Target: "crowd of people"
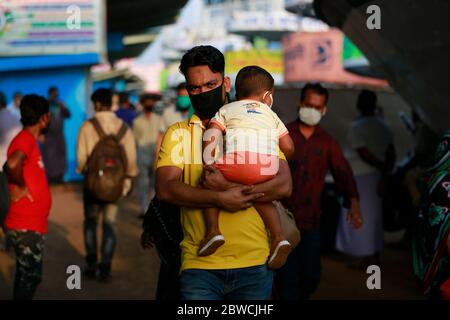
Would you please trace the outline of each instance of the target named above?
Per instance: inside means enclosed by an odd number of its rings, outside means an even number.
[[[180,70],[186,81],[177,87],[175,102],[160,114],[154,110],[162,95],[146,92],[139,97],[139,108],[133,105],[127,92],[118,94],[118,107],[114,106],[115,92],[106,88],[96,89],[90,97],[95,114],[81,125],[77,141],[77,172],[83,175],[84,238],[86,254],[85,276],[105,282],[111,278],[112,263],[117,242],[116,221],[123,200],[134,188],[137,192],[141,218],[145,218],[152,201],[170,204],[174,214],[178,211],[181,234],[179,261],[172,264],[161,260],[157,298],[162,299],[295,300],[308,300],[319,286],[321,275],[321,199],[327,173],[331,173],[342,200],[342,215],[337,228],[336,249],[347,255],[359,257],[358,267],[364,269],[371,264],[380,265],[384,231],[383,219],[391,190],[396,161],[393,133],[379,114],[376,94],[368,89],[360,92],[356,107],[360,114],[351,124],[344,148],[319,124],[327,112],[329,93],[321,84],[308,83],[301,89],[296,105],[298,118],[285,125],[271,108],[277,98],[273,77],[260,66],[247,66],[240,70],[235,81],[236,101],[229,96],[233,84],[225,72],[225,58],[219,50],[211,46],[197,46],[187,51],[181,59]],[[16,256],[16,270],[13,295],[15,299],[32,299],[42,277],[42,258],[52,200],[49,183],[63,183],[66,170],[64,121],[70,117],[70,108],[59,97],[58,87],[48,89],[48,99],[37,95],[16,93],[9,106],[4,95],[0,93],[0,162],[9,185],[10,203],[2,226]],[[449,136],[448,132],[437,148],[436,157],[429,161],[430,169],[418,168],[416,162],[404,170],[405,188],[412,198],[419,193],[415,208],[417,213],[411,212],[408,225],[413,246],[416,273],[435,298],[448,287],[450,243],[449,239],[450,209]],[[279,211],[272,201],[280,201],[282,209],[292,213],[302,238],[298,246],[290,243],[282,228]],[[97,224],[101,216],[103,229],[100,253],[97,247]],[[159,239],[145,238],[145,229],[141,243],[145,247]]]

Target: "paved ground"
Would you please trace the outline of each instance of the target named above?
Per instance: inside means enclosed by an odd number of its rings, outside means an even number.
[[[36,295],[37,299],[154,299],[158,272],[159,260],[154,250],[144,251],[139,245],[140,228],[141,220],[137,219],[138,207],[132,199],[126,201],[118,220],[118,244],[116,256],[113,265],[113,280],[103,285],[83,278],[80,290],[68,290],[66,286],[66,269],[68,265],[78,265],[83,268],[84,248],[82,238],[82,206],[80,188],[76,185],[52,187],[54,203],[50,217],[49,230],[46,241],[43,281]],[[348,259],[338,254],[323,256],[323,278],[319,288],[313,297],[315,299],[422,299],[418,285],[412,274],[409,252],[393,250],[387,247],[382,256],[383,261],[381,283],[382,289],[370,291],[366,286],[367,274],[363,271],[350,270],[346,265]],[[0,299],[11,299],[14,272],[14,255],[0,250]],[[392,239],[399,238],[399,234],[387,237]]]

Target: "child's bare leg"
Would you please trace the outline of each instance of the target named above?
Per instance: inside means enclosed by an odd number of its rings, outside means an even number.
[[[203,212],[206,226],[206,237],[207,237],[211,234],[220,234],[219,225],[219,209],[214,207],[210,208],[206,208]]]
[[[203,213],[206,227],[205,238],[201,242],[199,247],[198,256],[207,256],[213,254],[220,246],[224,244],[224,238],[220,231],[219,226],[219,208],[209,208],[205,209]]]
[[[269,268],[273,269],[277,269],[281,267],[285,264],[287,258],[291,250],[291,245],[286,239],[282,231],[281,227],[281,223],[280,219],[279,214],[275,206],[270,202],[255,202],[254,207],[258,212],[270,232],[270,237],[271,245],[269,261]]]
[[[270,240],[285,240],[281,227],[281,223],[278,212],[275,206],[270,202],[255,202],[254,205],[255,208],[258,212],[266,226],[270,232]]]

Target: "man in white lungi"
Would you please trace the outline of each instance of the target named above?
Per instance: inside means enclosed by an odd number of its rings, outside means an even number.
[[[360,199],[361,215],[364,223],[361,229],[351,229],[345,222],[345,216],[341,215],[336,238],[336,248],[345,254],[363,258],[356,266],[364,268],[372,264],[380,265],[379,255],[383,248],[383,225],[382,198],[387,179],[391,173],[395,162],[395,150],[393,146],[393,134],[387,124],[375,114],[377,98],[374,92],[367,90],[362,90],[358,97],[357,106],[361,116],[352,122],[348,135],[348,143],[345,153],[354,173]]]

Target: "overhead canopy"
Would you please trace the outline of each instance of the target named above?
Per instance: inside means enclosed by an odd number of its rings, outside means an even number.
[[[107,0],[107,30],[110,35],[108,41],[116,41],[111,39],[111,35],[118,34],[120,43],[122,45],[122,36],[133,35],[140,37],[148,33],[151,28],[170,24],[174,22],[180,11],[188,1],[186,0],[165,0],[162,2],[158,0]],[[150,40],[137,43],[127,43],[117,49],[109,49],[108,56],[110,61],[114,61],[124,57],[134,57],[139,55],[148,45],[152,41]]]
[[[314,5],[316,15],[330,25],[338,27],[355,43],[368,59],[372,67],[385,76],[392,86],[418,113],[427,124],[439,133],[450,128],[450,18],[450,2],[446,0],[413,1],[409,0],[380,0],[376,1],[358,0],[315,0]],[[370,14],[366,13],[367,7],[373,4],[377,5],[380,9],[381,15],[381,29],[369,30],[366,23]]]
[[[120,32],[126,34],[140,33],[141,32],[152,27],[170,24],[173,22],[179,11],[187,2],[187,0],[166,0],[162,1],[156,0],[107,0],[107,27],[109,32]]]

